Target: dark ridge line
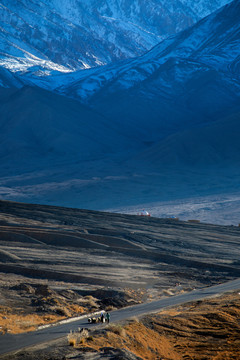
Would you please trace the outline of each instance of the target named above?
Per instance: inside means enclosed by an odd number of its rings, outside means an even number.
[[[173,255],[169,255],[165,253],[162,253],[143,250],[137,250],[117,248],[119,252],[129,256],[131,256],[148,259],[156,261],[163,262],[167,264],[175,264],[182,265],[186,267],[194,267],[202,269],[215,271],[220,272],[226,272],[235,276],[240,275],[240,268],[235,268],[230,266],[215,264],[211,264],[195,260],[190,260],[181,258]],[[116,248],[111,247],[106,250],[116,251]]]
[[[47,278],[51,280],[60,281],[64,280],[70,282],[79,282],[85,284],[98,285],[113,286],[117,286],[119,283],[107,280],[100,279],[84,276],[73,274],[57,272],[58,271],[44,270],[31,268],[27,268],[16,265],[4,264],[0,264],[0,272],[7,273],[12,273],[20,275],[24,275],[31,278],[37,278],[42,279]]]
[[[223,228],[228,229],[233,227],[226,225],[220,225],[205,223],[194,224],[187,221],[166,218],[146,217],[133,214],[128,214],[114,213],[102,211],[66,207],[50,205],[46,205],[26,203],[16,202],[5,200],[0,200],[0,211],[3,213],[18,216],[29,221],[33,220],[46,222],[47,220],[51,224],[57,226],[73,226],[82,228],[82,222],[87,221],[87,225],[84,225],[84,227],[92,226],[96,221],[101,220],[112,222],[117,221],[116,227],[118,227],[119,220],[131,220],[131,225],[144,225],[149,224],[158,226],[167,225],[175,226],[179,228],[187,226],[192,229],[196,226],[199,228]],[[105,233],[104,224],[102,228],[99,224],[99,235],[102,230]],[[65,221],[59,220],[59,215],[65,217]],[[234,226],[234,230],[240,231],[240,227]],[[57,223],[51,223],[51,220],[57,221]],[[19,228],[26,226],[18,224]],[[31,228],[33,225],[29,225]]]

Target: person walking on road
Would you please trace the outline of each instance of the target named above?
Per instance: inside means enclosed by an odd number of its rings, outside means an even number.
[[[110,315],[107,311],[106,316],[106,320],[108,324],[110,320]]]
[[[104,323],[105,321],[104,314],[105,313],[101,312],[101,322]]]

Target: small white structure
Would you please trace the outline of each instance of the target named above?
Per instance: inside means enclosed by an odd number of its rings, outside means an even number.
[[[143,209],[144,210],[139,211],[141,212],[137,214],[139,215],[142,216],[151,216],[149,212]]]

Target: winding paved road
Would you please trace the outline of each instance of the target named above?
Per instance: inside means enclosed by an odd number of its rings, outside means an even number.
[[[214,296],[228,291],[240,289],[240,278],[223,284],[222,284],[196,290],[183,294],[151,302],[133,306],[111,312],[111,322],[116,322],[122,320],[128,319],[132,317],[157,312],[165,308],[171,306],[179,305],[184,303]],[[80,327],[91,328],[92,324],[87,323],[87,317],[76,321],[70,322],[64,324],[47,327],[47,328],[33,332],[14,335],[8,334],[0,337],[0,355],[12,352],[45,342],[63,337],[72,330],[76,330]]]

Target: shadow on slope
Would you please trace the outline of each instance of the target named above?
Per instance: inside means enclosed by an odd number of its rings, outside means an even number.
[[[233,115],[202,127],[198,127],[188,130],[180,132],[171,136],[156,144],[140,154],[135,158],[131,160],[134,165],[137,161],[143,166],[156,168],[169,167],[181,168],[183,166],[189,166],[193,169],[201,168],[207,173],[209,168],[226,168],[239,166],[240,160],[240,146],[239,137],[240,125],[239,121],[240,117],[240,112]]]
[[[78,102],[44,90],[30,87],[26,87],[11,93],[0,102],[1,122],[1,133],[0,138],[2,145],[0,153],[2,163],[3,162],[14,164],[18,167],[22,165],[31,166],[36,166],[40,163],[47,166],[52,163],[68,161],[70,159],[76,162],[92,159],[98,159],[107,154],[113,154],[124,149],[129,142],[112,124],[101,115]]]

